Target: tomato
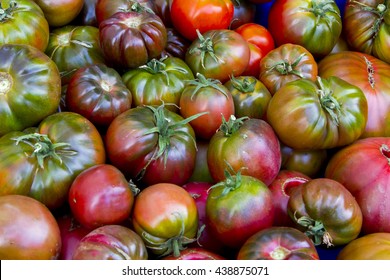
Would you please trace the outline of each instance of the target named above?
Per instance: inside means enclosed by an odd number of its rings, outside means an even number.
[[[200,36],[192,42],[186,53],[185,60],[196,76],[196,73],[200,73],[207,78],[218,79],[223,83],[230,79],[231,76],[239,76],[246,70],[250,57],[250,50],[248,44],[242,36],[233,30],[221,29],[213,30],[198,35]]]
[[[195,247],[193,248],[187,248],[180,252],[180,256],[176,257],[172,255],[167,256],[161,259],[164,260],[224,260],[225,258],[211,251],[209,251],[201,247]]]
[[[167,28],[174,29],[179,35],[180,33],[176,31],[177,30],[173,28],[173,26],[171,18],[171,7],[173,0],[154,0],[154,7],[153,9],[156,13],[162,20],[164,24]]]
[[[182,93],[188,80],[192,80],[194,77],[192,72],[188,65],[181,59],[176,57],[165,57],[158,60],[154,59],[150,60],[147,64],[140,67],[125,72],[122,76],[123,81],[133,96],[133,107],[144,105],[161,105],[162,103],[166,104],[168,109],[174,112],[178,112],[180,99]]]
[[[248,1],[232,0],[234,7],[233,19],[231,21],[229,28],[233,30],[244,24],[252,22],[256,21],[255,20],[256,5]]]
[[[50,34],[48,47],[45,52],[56,64],[61,74],[63,85],[68,83],[72,75],[77,69],[94,64],[104,64],[105,62],[104,56],[99,44],[99,32],[98,28],[91,26],[80,26],[66,25],[66,26],[55,28]]]
[[[390,260],[390,233],[372,233],[360,237],[352,241],[343,248],[337,256],[337,260]]]
[[[302,46],[295,44],[286,43],[272,50],[260,60],[260,73],[259,78],[266,86],[272,95],[284,85],[289,82],[304,78],[316,81],[318,74],[318,66],[312,54]]]
[[[166,56],[171,56],[179,58],[183,60],[185,60],[185,56],[191,42],[179,34],[175,29],[171,28],[167,28],[167,43],[165,48],[160,55],[162,59]]]
[[[389,51],[390,43],[390,2],[381,0],[361,1],[353,1],[349,0],[346,4],[343,20],[343,27],[345,36],[349,46],[354,50],[372,55],[380,59],[385,62],[390,63],[390,55]]]
[[[228,118],[235,113],[234,101],[232,95],[228,89],[218,80],[204,77],[203,75],[198,73],[196,80],[188,81],[181,94],[179,105],[180,109],[180,113],[183,117],[187,118],[206,111],[208,113],[195,119],[190,122],[191,127],[194,129],[196,137],[201,139],[208,140],[214,135],[222,123],[222,118]]]
[[[6,1],[9,3],[5,5],[3,0],[0,4],[0,45],[7,44],[25,44],[35,47],[41,51],[45,51],[49,40],[49,25],[42,10],[34,1],[26,0],[15,0],[13,1]]]
[[[138,235],[132,230],[126,227],[119,225],[105,225],[93,230],[84,237],[83,237],[78,245],[75,249],[73,256],[73,260],[148,260],[148,253],[144,243],[140,236]]]
[[[39,5],[43,12],[48,22],[50,27],[57,27],[64,26],[68,24],[75,19],[82,9],[84,4],[84,0],[58,0],[54,1],[50,0],[34,0]]]
[[[345,186],[355,197],[363,213],[363,222],[362,231],[365,233],[386,232],[390,232],[390,226],[389,222],[390,216],[390,202],[387,198],[390,194],[390,187],[388,180],[390,173],[389,161],[390,157],[390,139],[387,137],[368,137],[370,138],[361,139],[345,147],[334,154],[326,166],[325,175],[327,177],[336,180]]]
[[[94,229],[104,225],[113,224],[120,224],[126,220],[130,214],[133,206],[134,196],[131,186],[122,173],[115,167],[109,164],[100,164],[91,167],[80,173],[73,181],[68,194],[68,201],[71,210],[76,220],[87,229]]]
[[[24,131],[17,131],[8,133],[0,138],[0,146],[3,150],[0,154],[0,195],[13,194],[18,194],[30,196],[45,204],[51,210],[58,208],[66,202],[69,189],[76,176],[88,167],[105,162],[105,151],[102,139],[99,133],[92,123],[79,114],[71,112],[59,112],[46,117],[37,127],[28,128]]]
[[[192,1],[184,0],[173,0],[171,6],[171,20],[174,28],[186,38],[192,41],[198,38],[197,33],[197,29],[201,34],[211,30],[224,29],[228,29],[229,26],[234,14],[234,7],[231,0],[196,0]]]
[[[232,115],[228,121],[224,121],[220,128],[210,140],[207,156],[207,161],[211,176],[217,182],[221,181],[225,179],[225,169],[230,166],[235,172],[241,171],[243,175],[253,176],[268,185],[275,179],[279,171],[281,163],[281,154],[279,141],[273,129],[266,121],[259,119],[237,119]]]
[[[61,78],[55,63],[47,57],[44,53],[33,47],[26,45],[20,45],[6,44],[0,46],[0,58],[1,62],[0,67],[0,137],[5,134],[12,131],[21,130],[37,124],[46,117],[56,112],[57,108],[60,104],[61,92]]]
[[[300,231],[291,227],[273,227],[264,229],[256,233],[247,240],[240,249],[237,256],[237,260],[318,260],[319,256],[315,247],[310,238]]]
[[[80,25],[87,25],[91,26],[98,27],[98,25],[96,17],[96,13],[95,11],[98,0],[84,0],[84,5],[75,22],[79,22]]]
[[[97,128],[107,128],[114,118],[123,112],[131,108],[132,102],[132,94],[123,81],[121,75],[114,69],[102,64],[92,64],[78,69],[72,76],[67,87],[65,99],[66,108],[82,115],[92,122]]]
[[[337,77],[330,77],[327,79],[318,77],[317,83],[307,79],[300,79],[289,83],[280,88],[273,96],[270,101],[267,112],[267,119],[277,134],[281,142],[294,149],[307,149],[311,150],[320,149],[328,149],[347,145],[358,139],[363,133],[365,129],[367,118],[367,101],[364,94],[360,88]]]
[[[110,162],[124,173],[127,179],[133,179],[135,184],[149,185],[157,183],[166,182],[182,185],[189,179],[193,171],[195,164],[196,150],[195,135],[193,129],[188,123],[191,119],[184,120],[183,117],[167,109],[162,104],[158,107],[146,106],[140,106],[126,111],[115,118],[107,129],[106,138],[106,146],[107,152]]]
[[[100,44],[106,59],[110,66],[117,69],[125,69],[134,68],[146,64],[150,59],[158,57],[165,48],[167,41],[167,31],[162,21],[157,15],[147,12],[118,12],[100,23],[99,28],[100,40]]]
[[[206,212],[207,222],[212,232],[226,247],[234,249],[240,248],[248,238],[260,230],[272,226],[274,215],[274,206],[272,202],[272,194],[266,185],[261,181],[251,176],[241,175],[240,172],[234,174],[227,174],[226,179],[211,187],[206,202]]]
[[[14,260],[18,259],[31,260],[46,260],[57,259],[61,250],[61,241],[60,230],[55,218],[46,206],[34,199],[26,196],[18,195],[4,195],[0,197],[0,226],[1,230],[0,241],[0,260]]]
[[[253,76],[240,76],[236,78],[234,76],[227,82],[224,85],[230,92],[232,94],[234,103],[234,115],[238,118],[245,117],[262,119],[266,116],[266,112],[271,95],[270,93],[263,83]]]
[[[214,182],[210,174],[209,169],[207,164],[207,153],[209,142],[210,141],[197,139],[196,142],[197,149],[195,165],[193,172],[191,176],[188,180],[188,182],[201,182],[212,183]]]
[[[358,87],[362,90],[366,97],[368,105],[368,117],[366,126],[363,134],[360,138],[373,137],[386,137],[390,135],[390,65],[370,55],[352,51],[346,51],[326,56],[327,57],[318,62],[319,74],[322,77],[336,76]]]
[[[179,185],[167,183],[160,183],[149,186],[141,191],[136,197],[132,216],[132,220],[135,231],[141,236],[145,243],[147,248],[156,256],[161,256],[168,255],[172,253],[174,257],[178,257],[180,253],[180,249],[182,250],[186,244],[194,242],[198,228],[198,215],[196,203],[189,193]]]
[[[263,57],[268,53],[275,48],[274,40],[271,34],[268,29],[261,25],[253,22],[249,22],[233,30],[238,33],[249,43],[256,45],[261,51]]]
[[[287,212],[287,206],[290,195],[291,190],[296,187],[310,180],[311,178],[302,173],[296,171],[292,171],[283,169],[279,171],[278,175],[276,177],[269,186],[268,186],[272,194],[272,198],[275,210],[275,217],[273,223],[274,226],[294,226],[293,220],[289,216]]]
[[[334,180],[326,178],[315,178],[307,182],[292,189],[289,197],[287,208],[289,216],[295,222],[297,227],[312,239],[315,245],[325,244],[327,247],[334,246],[345,245],[357,238],[361,230],[363,217],[361,209],[352,194],[341,184]]]

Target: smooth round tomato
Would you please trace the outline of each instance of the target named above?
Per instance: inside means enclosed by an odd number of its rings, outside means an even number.
[[[179,58],[183,60],[185,60],[185,56],[188,49],[191,43],[190,41],[179,34],[174,28],[169,28],[168,26],[167,31],[167,43],[165,49],[161,52],[160,57],[163,58],[167,56],[171,56]]]
[[[176,30],[186,38],[192,41],[198,38],[197,29],[201,34],[211,30],[224,29],[228,29],[229,26],[234,14],[234,7],[231,0],[196,0],[192,1],[184,0],[173,0],[171,6],[171,21]]]
[[[72,259],[75,260],[148,260],[148,253],[142,238],[134,231],[122,225],[105,225],[93,230],[84,237],[83,237],[78,245],[75,249]]]
[[[0,121],[0,137],[5,134],[12,131],[19,131],[37,124],[46,117],[56,112],[60,103],[61,93],[61,77],[56,65],[48,56],[34,47],[20,44],[16,45],[10,44],[5,44],[0,46]]]
[[[167,183],[161,183],[148,186],[144,189],[136,196],[135,203],[132,215],[132,220],[135,231],[141,236],[147,247],[153,254],[159,256],[173,254],[174,257],[178,257],[186,244],[194,242],[198,231],[198,212],[195,201],[187,191],[178,185]]]
[[[275,226],[261,230],[250,237],[241,247],[236,258],[239,260],[318,260],[319,258],[316,248],[310,238],[300,231],[291,227],[278,227]]]
[[[99,164],[86,169],[77,176],[73,181],[68,194],[68,203],[73,214],[76,220],[87,229],[94,229],[104,225],[113,224],[120,224],[126,220],[130,215],[133,206],[134,198],[134,194],[130,184],[120,170],[109,164]]]
[[[55,1],[51,0],[33,0],[38,4],[42,10],[48,22],[50,27],[58,27],[63,26],[68,24],[78,16],[82,9],[84,4],[84,0],[57,0]]]
[[[225,258],[211,251],[207,250],[202,247],[191,247],[193,248],[188,248],[183,250],[180,252],[180,256],[176,257],[172,255],[167,256],[161,259],[164,260],[224,260]]]
[[[26,196],[18,195],[2,195],[0,198],[0,260],[48,260],[57,259],[61,250],[61,239],[60,230],[55,218],[48,208],[37,200]]]

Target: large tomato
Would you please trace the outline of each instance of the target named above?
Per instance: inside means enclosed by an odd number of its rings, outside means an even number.
[[[196,149],[195,134],[192,128],[188,123],[191,119],[184,119],[178,114],[168,110],[162,104],[158,107],[146,106],[141,106],[127,110],[115,118],[107,129],[106,138],[106,144],[108,156],[112,164],[121,170],[128,179],[133,179],[136,184],[140,183],[147,185],[164,182],[168,182],[182,185],[189,179],[193,171],[195,165]]]
[[[16,0],[12,1],[1,1],[0,6],[0,45],[7,44],[24,44],[34,46],[41,51],[45,51],[49,40],[49,25],[42,10],[34,1],[28,0]],[[4,2],[8,2],[9,3],[4,5]]]
[[[381,0],[355,1],[350,0],[346,3],[343,21],[343,28],[345,36],[349,46],[354,50],[372,55],[390,64],[390,54],[389,50],[390,46],[390,2]]]
[[[132,215],[132,220],[135,231],[141,236],[144,241],[147,248],[155,255],[159,256],[172,254],[177,258],[180,254],[180,250],[184,249],[184,245],[194,242],[198,231],[198,215],[196,203],[189,193],[179,185],[163,183],[148,186],[136,196],[135,203]]]
[[[148,260],[148,253],[142,238],[132,230],[124,226],[118,225],[105,225],[93,230],[81,239],[79,244],[75,249],[72,259],[75,260]]]
[[[189,248],[185,249],[180,252],[180,256],[176,257],[172,255],[167,256],[161,259],[164,260],[222,260],[226,259],[224,257],[213,252],[203,248],[204,247],[192,247],[194,248]]]
[[[297,227],[312,239],[315,245],[325,244],[327,247],[343,245],[347,244],[359,236],[361,230],[363,217],[362,212],[357,202],[351,193],[341,184],[334,180],[326,178],[315,178],[292,189],[289,197],[287,208],[289,216],[295,222]]]
[[[317,58],[323,57],[330,53],[341,34],[342,26],[342,20],[339,8],[335,1],[309,0],[276,0],[272,5],[269,12],[268,23],[268,27],[274,39],[277,46],[287,43],[297,44],[303,46]]]
[[[55,0],[57,1],[49,0],[34,0],[39,5],[43,12],[48,22],[50,27],[58,27],[63,26],[68,24],[75,19],[82,9],[84,4],[84,0]]]
[[[368,105],[368,115],[367,124],[364,132],[361,138],[370,137],[385,137],[390,136],[390,65],[368,54],[350,51],[345,51],[329,55],[318,63],[319,76],[324,77],[336,76],[358,87],[362,90],[366,97]]]
[[[222,29],[228,29],[234,14],[234,7],[231,0],[196,0],[192,1],[184,0],[173,0],[171,6],[171,20],[175,29],[179,31],[183,36],[192,41],[197,38],[197,29],[201,34],[211,30]]]
[[[47,117],[35,128],[29,128],[24,131],[17,131],[8,133],[0,138],[0,146],[3,150],[0,154],[0,195],[13,194],[18,194],[30,196],[45,204],[50,209],[60,208],[67,199],[69,189],[76,176],[88,167],[105,162],[105,151],[102,139],[95,126],[84,117],[74,112],[60,112]]]
[[[233,30],[221,29],[211,30],[202,34],[199,34],[199,37],[192,42],[186,53],[185,60],[195,75],[199,72],[207,78],[219,79],[223,83],[229,80],[231,76],[239,76],[246,70],[250,57],[250,50],[247,41],[239,34]]]
[[[310,238],[300,231],[291,227],[272,227],[261,230],[250,237],[241,247],[236,258],[239,260],[318,260],[319,256],[315,247]]]
[[[18,259],[31,260],[45,260],[57,259],[61,250],[61,239],[60,230],[55,218],[48,208],[38,201],[30,197],[19,195],[6,195],[0,197],[0,260],[14,260]]]
[[[272,127],[265,121],[261,119],[237,119],[232,115],[228,121],[224,121],[220,128],[210,140],[207,156],[207,162],[212,178],[217,182],[225,180],[225,172],[226,168],[231,168],[236,172],[241,171],[243,175],[253,176],[268,185],[274,180],[278,173],[281,165],[281,154],[279,141]]]
[[[27,45],[21,45],[5,44],[0,47],[0,124],[0,136],[12,131],[21,130],[37,124],[43,119],[51,114],[55,113],[60,103],[61,93],[61,78],[56,65],[51,59],[42,52],[35,48]]]
[[[267,119],[275,131],[281,141],[286,145],[295,149],[326,149],[338,147],[349,144],[358,139],[363,133],[365,129],[367,118],[367,101],[365,96],[360,88],[337,77],[331,77],[322,80],[319,76],[317,82],[307,79],[300,79],[286,84],[277,91],[270,100],[267,113]]]
[[[390,138],[386,137],[368,137],[370,138],[361,139],[340,150],[332,157],[327,165],[325,172],[325,176],[341,183],[354,195],[363,213],[363,225],[362,230],[364,233],[385,232],[390,232],[390,201],[386,198],[390,197],[390,185],[389,183],[390,169],[389,163],[390,159]]]

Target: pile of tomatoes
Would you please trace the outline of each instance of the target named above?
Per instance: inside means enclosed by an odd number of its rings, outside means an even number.
[[[295,259],[318,260],[330,253],[337,259],[390,259],[390,0],[339,1],[325,0],[207,0],[117,0],[1,0],[0,8],[0,259]]]

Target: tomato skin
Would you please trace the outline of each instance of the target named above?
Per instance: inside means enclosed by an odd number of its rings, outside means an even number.
[[[167,43],[165,49],[161,52],[160,57],[162,58],[166,56],[171,56],[179,58],[183,60],[185,60],[185,56],[188,49],[191,43],[191,42],[178,33],[174,28],[169,28],[168,26],[167,31]]]
[[[193,172],[191,176],[188,181],[189,182],[201,182],[212,183],[214,182],[210,174],[208,166],[208,165],[204,163],[207,162],[207,152],[209,144],[209,141],[205,140],[201,140],[200,139],[196,140],[197,149],[195,165]]]
[[[37,127],[28,128],[24,131],[17,131],[8,133],[0,138],[0,146],[5,148],[0,155],[0,195],[17,194],[31,196],[44,204],[51,210],[57,209],[66,202],[70,186],[75,177],[85,169],[96,164],[104,163],[106,158],[103,141],[96,127],[84,117],[74,112],[59,112],[46,117]],[[52,145],[59,145],[58,148]]]
[[[269,12],[268,23],[268,27],[274,39],[277,46],[287,43],[302,45],[304,47],[317,58],[321,58],[330,53],[341,34],[342,25],[342,21],[339,8],[333,0],[329,2],[309,0],[277,0],[272,5]],[[290,32],[282,32],[287,29]]]
[[[266,121],[259,119],[249,119],[244,121],[240,127],[232,133],[227,135],[220,129],[210,140],[207,157],[207,161],[212,178],[217,182],[221,181],[225,179],[225,171],[228,163],[236,173],[241,170],[243,175],[253,176],[268,185],[275,179],[279,171],[281,163],[281,156],[279,140],[272,128]]]
[[[56,64],[45,54],[32,46],[22,45],[5,44],[0,46],[0,59],[2,62],[0,66],[0,81],[1,85],[0,90],[0,137],[8,132],[22,130],[28,127],[36,125],[46,117],[56,112],[57,108],[60,104],[61,92],[61,79]]]
[[[224,83],[229,80],[231,76],[239,76],[246,70],[250,57],[250,50],[248,44],[242,36],[233,30],[223,29],[218,29],[216,30],[211,30],[204,33],[192,42],[186,53],[185,60],[195,75],[199,73],[208,78],[217,79]],[[206,46],[204,42],[208,42]],[[210,46],[205,49],[209,44]]]
[[[362,90],[366,97],[368,105],[368,117],[366,127],[361,138],[372,137],[385,137],[390,136],[390,77],[390,65],[368,54],[352,51],[346,51],[330,55],[318,62],[319,76],[326,78],[332,76],[336,76],[358,87]]]
[[[249,43],[251,43],[255,45],[260,48],[262,52],[262,56],[264,56],[268,53],[275,48],[274,40],[271,34],[266,27],[263,26],[259,24],[252,22],[251,23],[247,23],[235,29],[234,31],[238,33]]]
[[[337,256],[337,260],[390,260],[390,233],[379,232],[377,233],[373,233],[362,236],[354,240],[349,243],[341,250]]]
[[[78,22],[82,25],[87,25],[91,26],[98,27],[98,25],[96,17],[96,13],[95,11],[98,0],[84,0],[84,4],[82,9],[74,22]]]
[[[48,208],[38,201],[30,197],[19,195],[4,195],[0,197],[0,226],[1,230],[0,243],[0,260],[48,260],[57,259],[61,250],[61,241],[60,230],[55,218]]]
[[[389,162],[390,155],[389,152],[390,142],[388,137],[370,137],[369,138],[361,139],[345,147],[334,154],[327,164],[325,172],[326,177],[337,181],[344,185],[355,197],[363,213],[363,223],[362,230],[365,234],[379,232],[390,232],[389,217],[390,219],[390,204],[388,200],[384,198],[390,195],[390,187],[388,180],[390,171]]]
[[[84,0],[58,0],[54,1],[50,0],[33,0],[38,4],[42,10],[48,22],[50,27],[58,27],[63,26],[68,24],[75,19],[82,9],[84,4]]]
[[[310,238],[300,231],[291,227],[278,227],[274,226],[262,230],[256,233],[247,240],[240,249],[237,256],[237,260],[319,260],[319,256],[315,247]]]
[[[234,7],[234,12],[232,21],[231,21],[229,29],[233,30],[244,24],[248,23],[253,22],[255,21],[256,5],[248,1],[238,1],[234,0],[233,2],[232,0]]]
[[[72,259],[75,260],[148,260],[148,252],[140,236],[130,229],[120,225],[105,225],[93,230],[84,237],[76,248]]]
[[[209,251],[201,247],[195,247],[191,248],[188,248],[180,252],[180,256],[179,257],[175,257],[172,255],[162,258],[162,260],[224,260],[225,258],[211,251]]]
[[[267,119],[277,134],[281,142],[290,147],[296,149],[307,149],[311,150],[320,149],[328,149],[347,145],[358,139],[364,132],[367,120],[368,108],[367,101],[364,94],[360,88],[337,77],[330,77],[326,79],[319,78],[316,83],[307,79],[300,79],[286,84],[277,91],[270,100],[267,112]]]
[[[227,29],[229,26],[234,14],[234,7],[231,0],[196,0],[191,2],[184,0],[173,0],[171,6],[171,20],[175,29],[185,37],[191,41],[195,40],[197,37],[196,29],[201,33],[204,33],[211,30],[222,29]]]
[[[13,1],[17,6],[4,13],[6,17],[0,21],[0,45],[7,44],[21,44],[30,45],[44,52],[48,44],[49,38],[49,25],[41,8],[34,1],[26,0]],[[2,10],[8,9],[10,5],[4,5],[4,8],[2,5]]]
[[[341,184],[334,180],[326,178],[315,178],[292,189],[290,193],[290,197],[287,206],[288,214],[295,223],[297,228],[306,233],[313,241],[315,245],[324,244],[328,246],[335,246],[344,245],[357,238],[360,233],[363,219],[362,212],[357,202],[350,192]],[[318,231],[312,232],[310,225],[314,225],[314,222],[322,224],[322,228]],[[304,226],[303,219],[307,219],[311,222]]]
[[[171,7],[173,0],[154,0],[154,9],[156,13],[162,20],[164,24],[167,28],[174,29],[177,33],[176,29],[173,28],[173,26],[171,18]]]
[[[121,172],[115,166],[108,164],[100,164],[91,167],[80,173],[73,181],[68,193],[68,202],[72,212],[76,220],[87,229],[94,229],[104,225],[113,224],[120,224],[126,220],[130,214],[133,206],[134,199],[134,195],[130,187],[129,183]]]
[[[176,246],[181,247],[180,243],[188,239],[195,241],[195,237],[197,233],[198,225],[198,212],[195,201],[187,191],[178,185],[167,183],[159,183],[147,187],[140,192],[136,197],[132,216],[132,220],[135,231],[141,236],[149,250],[156,255],[168,254],[173,253],[177,257],[179,252],[176,250]],[[173,248],[166,242],[169,240],[173,242]]]

